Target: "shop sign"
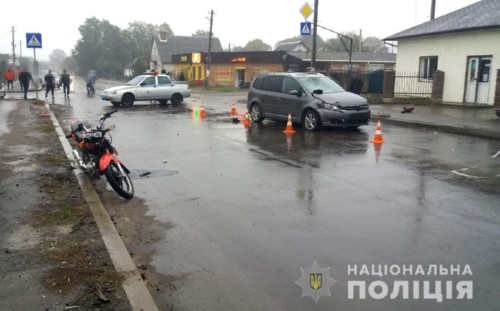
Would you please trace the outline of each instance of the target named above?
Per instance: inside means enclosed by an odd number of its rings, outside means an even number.
[[[232,58],[231,62],[234,63],[245,63],[246,61],[246,57],[234,57],[236,58]]]
[[[201,63],[201,53],[192,53],[192,62],[193,64],[197,64]]]

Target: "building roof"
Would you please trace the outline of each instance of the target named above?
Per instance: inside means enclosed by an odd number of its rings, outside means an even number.
[[[301,41],[290,41],[288,42],[280,42],[274,50],[276,51],[280,51],[291,52],[299,45],[305,46],[304,47],[308,50],[310,49]]]
[[[444,33],[483,29],[500,27],[500,0],[483,0],[473,4],[437,18],[397,33],[386,38],[383,40],[392,41],[407,38],[428,35],[432,35]]]
[[[155,39],[158,44],[159,48],[159,52],[162,62],[170,63],[172,55],[177,54],[197,52],[208,52],[208,37],[204,36],[169,36],[166,41]],[[222,48],[221,44],[218,38],[212,38],[212,46],[211,48],[213,52],[221,52]]]
[[[391,63],[396,63],[396,54],[388,53],[380,53],[358,52],[352,52],[352,62],[368,62]],[[349,62],[349,56],[347,52],[318,52],[316,56],[316,61],[324,61]],[[310,53],[290,53],[294,56],[300,58],[304,61],[310,61],[311,57]]]

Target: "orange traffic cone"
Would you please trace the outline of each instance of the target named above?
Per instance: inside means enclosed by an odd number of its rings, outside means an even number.
[[[247,109],[244,115],[244,118],[243,123],[245,127],[249,127],[250,123],[250,121],[248,113],[248,109]]]
[[[376,130],[375,132],[374,139],[370,141],[371,143],[378,144],[383,144],[384,142],[382,135],[381,124],[380,119],[377,124]]]
[[[288,119],[286,127],[283,133],[288,134],[293,134],[297,132],[293,129],[292,120],[292,118],[290,112],[288,115]]]
[[[204,118],[206,117],[206,113],[204,107],[204,105],[202,104],[199,112],[200,118]]]
[[[237,116],[237,110],[235,105],[233,102],[231,110],[231,115],[233,118]]]
[[[235,104],[233,102],[231,110],[231,115],[233,123],[237,123],[239,122],[238,118],[237,111]]]

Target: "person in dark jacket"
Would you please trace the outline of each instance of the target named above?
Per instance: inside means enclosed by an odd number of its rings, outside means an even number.
[[[47,98],[49,91],[52,93],[52,98],[54,99],[55,78],[52,72],[53,71],[49,69],[48,73],[46,74],[44,78],[46,86],[46,92],[45,97]]]
[[[23,90],[23,84],[20,78],[23,72],[24,71],[22,67],[21,66],[18,70],[18,77],[20,89]]]
[[[27,100],[27,93],[29,89],[30,80],[31,82],[32,80],[32,76],[30,72],[28,71],[23,70],[19,75],[19,80],[21,85],[24,92],[24,99]]]
[[[69,97],[70,87],[71,80],[70,77],[69,72],[68,74],[66,70],[64,70],[63,73],[60,78],[59,84],[62,84],[63,86],[63,90],[65,97]]]

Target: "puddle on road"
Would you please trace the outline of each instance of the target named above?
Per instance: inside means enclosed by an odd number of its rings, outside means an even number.
[[[156,169],[152,170],[138,169],[131,169],[131,173],[130,176],[134,179],[143,179],[154,178],[167,177],[175,175],[179,173],[178,171],[166,169]]]

